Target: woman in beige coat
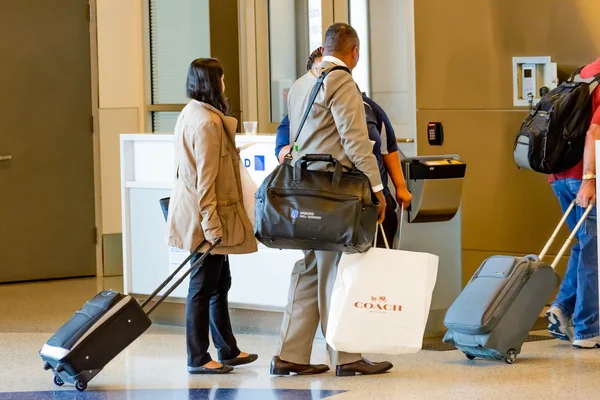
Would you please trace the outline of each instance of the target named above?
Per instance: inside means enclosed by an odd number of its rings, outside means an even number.
[[[220,62],[214,59],[197,59],[190,64],[187,80],[187,95],[191,100],[180,114],[175,129],[175,149],[176,177],[169,206],[167,239],[169,246],[192,251],[204,240],[212,242],[219,237],[222,242],[191,275],[186,310],[186,327],[188,358],[188,372],[195,374],[230,373],[235,366],[251,363],[257,359],[257,355],[244,353],[239,350],[232,330],[228,308],[228,292],[231,286],[231,277],[228,255],[252,253],[258,251],[252,225],[244,209],[239,166],[239,154],[235,145],[236,119],[227,115],[228,108],[224,93],[224,71]],[[209,329],[218,352],[220,363],[213,361],[208,351],[209,343]],[[191,259],[192,264],[202,255],[196,252]],[[206,251],[207,245],[200,251]]]

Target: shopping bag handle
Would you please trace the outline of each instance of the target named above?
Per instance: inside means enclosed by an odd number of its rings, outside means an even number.
[[[404,221],[404,217],[405,209],[403,205],[404,204],[398,204],[401,210],[400,214],[399,223],[398,237],[397,244],[397,250],[400,250],[400,246]]]
[[[384,228],[382,224],[381,223],[377,223],[376,232],[375,234],[374,247],[377,247],[378,234],[380,230],[386,247],[386,249],[390,249],[389,244],[389,243],[385,234]]]
[[[397,246],[396,250],[399,250],[404,220],[404,214],[405,210],[402,204],[398,204],[401,210],[399,220],[399,228],[397,234]],[[385,234],[384,228],[382,224],[377,223],[375,235],[374,246],[372,247],[377,247],[378,233],[380,229],[387,249],[390,249],[389,243]]]

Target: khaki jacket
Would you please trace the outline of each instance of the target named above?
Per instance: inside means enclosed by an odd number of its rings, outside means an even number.
[[[179,116],[175,129],[175,159],[176,177],[170,200],[166,239],[169,246],[192,251],[205,239],[210,240],[221,238],[223,242],[215,249],[214,254],[244,254],[258,251],[252,225],[244,209],[240,176],[240,157],[234,144],[237,122],[235,118],[227,116],[208,104],[192,100],[183,110]],[[207,245],[200,252],[206,251]]]
[[[351,75],[344,71],[338,70],[332,72],[327,76],[310,112],[292,154],[295,160],[307,154],[330,154],[344,166],[349,167],[355,166],[369,178],[372,188],[376,191],[383,189],[380,173],[376,158],[373,153],[373,144],[370,142],[362,97]],[[288,97],[288,105],[290,125],[290,143],[293,142],[303,115],[308,104],[312,90],[322,72],[333,68],[335,64],[327,62],[323,62],[297,80],[291,88]],[[309,169],[319,169],[323,166],[317,163],[309,164]]]

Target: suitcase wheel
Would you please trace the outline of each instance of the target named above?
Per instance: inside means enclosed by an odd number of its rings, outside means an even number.
[[[43,367],[43,369],[47,371],[47,370],[51,369],[51,367],[50,363],[46,362],[44,362]]]
[[[78,381],[75,382],[75,387],[77,391],[82,392],[86,390],[87,388],[87,383],[83,382],[82,382],[78,380]]]
[[[510,364],[514,364],[517,358],[517,351],[513,349],[512,349],[508,351],[504,359],[506,363]]]
[[[56,376],[54,376],[54,384],[59,387],[64,385],[64,383],[60,377]]]
[[[466,358],[470,360],[474,360],[476,357],[468,353],[465,353]]]

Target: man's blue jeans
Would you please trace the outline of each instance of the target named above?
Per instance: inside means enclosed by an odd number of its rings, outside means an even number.
[[[565,276],[556,299],[553,305],[559,307],[567,317],[573,317],[575,340],[589,339],[600,335],[599,316],[598,252],[597,245],[596,209],[595,206],[577,233],[576,238],[578,242],[572,247],[567,269]],[[561,207],[564,213],[577,196],[582,181],[577,179],[564,179],[552,182],[552,187]],[[582,207],[576,206],[567,219],[567,224],[572,231],[585,211]]]

